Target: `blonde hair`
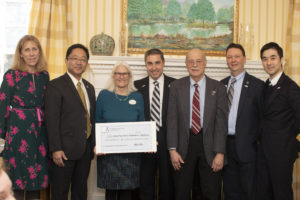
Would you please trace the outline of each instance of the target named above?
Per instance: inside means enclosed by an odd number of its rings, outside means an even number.
[[[114,78],[114,74],[118,66],[123,66],[128,70],[129,74],[129,81],[127,89],[128,89],[128,94],[132,93],[133,92],[138,90],[134,87],[133,81],[133,77],[131,69],[128,63],[124,61],[120,61],[115,64],[112,70],[110,77],[108,81],[108,85],[107,85],[106,89],[111,92],[114,92],[115,88]]]
[[[47,71],[47,63],[42,50],[41,45],[39,41],[35,36],[31,35],[24,35],[19,41],[16,48],[14,56],[13,63],[11,67],[11,69],[23,71],[27,71],[26,66],[26,65],[23,58],[21,58],[21,52],[26,42],[31,41],[36,44],[39,50],[39,57],[36,67],[37,72]]]

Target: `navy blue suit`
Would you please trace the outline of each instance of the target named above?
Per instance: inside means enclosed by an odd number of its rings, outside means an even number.
[[[224,168],[224,186],[225,200],[250,200],[254,199],[254,192],[255,166],[257,151],[257,146],[260,123],[262,115],[262,93],[264,86],[264,82],[257,78],[245,72],[245,75],[242,86],[237,115],[235,131],[235,135],[227,137],[227,150],[228,164]],[[230,78],[229,76],[221,81],[225,86],[229,87],[228,82]]]

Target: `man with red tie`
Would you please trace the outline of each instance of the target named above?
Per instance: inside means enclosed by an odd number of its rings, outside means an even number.
[[[200,186],[202,195],[205,199],[220,200],[221,182],[221,170],[226,161],[224,157],[226,148],[227,125],[228,115],[228,108],[226,96],[226,89],[223,84],[206,76],[204,72],[207,62],[205,54],[199,49],[192,49],[187,53],[185,62],[189,76],[182,78],[171,83],[169,99],[168,115],[167,120],[167,145],[170,155],[172,164],[174,169],[175,195],[176,200],[188,200],[193,183],[194,173],[197,169],[199,173]]]

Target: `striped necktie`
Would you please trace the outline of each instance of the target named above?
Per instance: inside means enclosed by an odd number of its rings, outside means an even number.
[[[155,81],[153,82],[155,86],[153,92],[152,98],[151,109],[150,113],[151,121],[155,121],[156,123],[156,129],[158,133],[160,126],[160,96],[159,83],[156,81]]]
[[[89,113],[87,109],[87,106],[85,96],[83,91],[81,87],[81,83],[79,81],[77,84],[77,90],[81,100],[84,106],[86,112],[87,124],[87,137],[88,139],[91,133],[91,126]]]
[[[197,135],[200,131],[201,130],[200,113],[200,102],[199,95],[198,84],[194,84],[195,90],[193,95],[192,108],[192,129],[193,133]]]
[[[232,101],[234,93],[234,85],[236,81],[236,80],[237,79],[233,78],[232,77],[230,87],[227,93],[228,99],[228,105],[229,111],[230,111],[232,103]]]

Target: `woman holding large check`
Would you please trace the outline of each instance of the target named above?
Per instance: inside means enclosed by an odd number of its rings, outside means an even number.
[[[115,65],[112,71],[108,87],[100,92],[97,99],[96,110],[96,114],[95,118],[97,123],[126,122],[145,121],[144,112],[143,97],[138,91],[137,93],[133,83],[132,73],[128,64],[124,62],[120,62]],[[98,178],[97,185],[98,187],[106,189],[105,198],[107,200],[131,200],[133,196],[133,190],[139,187],[140,165],[140,154],[136,153],[116,153],[112,154],[98,154],[97,163]]]

